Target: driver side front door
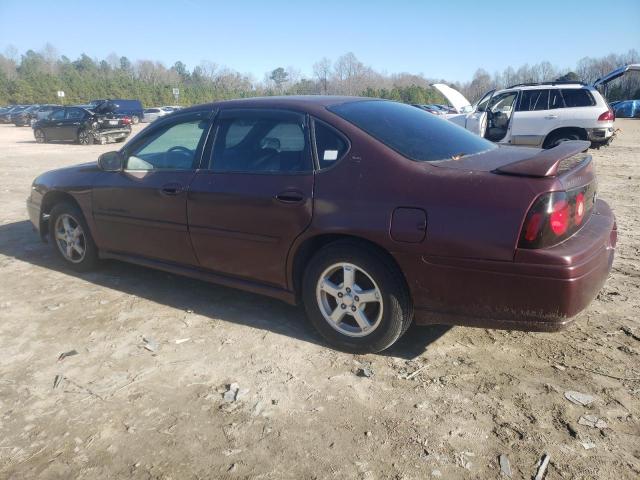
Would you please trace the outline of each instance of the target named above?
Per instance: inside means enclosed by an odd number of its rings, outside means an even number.
[[[157,123],[147,129],[123,149],[124,169],[117,172],[100,172],[93,186],[93,212],[97,233],[98,247],[104,250],[189,265],[198,265],[190,242],[187,224],[187,193],[200,159],[205,139],[210,127],[211,111],[202,111],[177,116]]]

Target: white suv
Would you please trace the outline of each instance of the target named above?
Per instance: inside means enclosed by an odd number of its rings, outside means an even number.
[[[516,85],[502,90],[493,90],[487,93],[473,107],[461,93],[444,84],[434,84],[433,87],[439,90],[459,113],[446,116],[449,120],[492,141],[505,144],[547,148],[551,148],[566,140],[589,140],[595,148],[609,143],[614,133],[613,124],[615,117],[607,102],[596,88],[601,85],[606,87],[607,83],[631,70],[640,70],[640,63],[619,68],[599,79],[591,85],[575,82],[554,82]]]

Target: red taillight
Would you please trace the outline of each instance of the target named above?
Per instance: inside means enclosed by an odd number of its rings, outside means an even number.
[[[123,117],[122,119],[122,123],[126,125],[132,124],[131,123],[131,118],[127,117]]]
[[[574,221],[575,225],[580,225],[584,217],[586,207],[585,206],[585,202],[584,195],[581,191],[576,197],[575,201],[574,214]]]
[[[542,215],[539,213],[534,213],[528,220],[525,229],[525,239],[529,242],[533,242],[539,234],[542,219]]]
[[[557,244],[572,236],[586,222],[594,204],[596,184],[593,182],[588,185],[567,191],[560,191],[544,193],[538,197],[529,210],[522,227],[518,244],[519,248],[546,248]]]
[[[567,231],[569,224],[569,207],[568,203],[564,200],[560,200],[553,205],[553,209],[551,213],[549,218],[550,226],[554,234],[558,236],[562,235]]]
[[[614,121],[615,119],[615,115],[613,111],[611,110],[607,110],[607,111],[603,113],[598,117],[598,121]]]

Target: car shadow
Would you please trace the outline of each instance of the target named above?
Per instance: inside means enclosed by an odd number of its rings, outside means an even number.
[[[115,261],[105,261],[95,272],[79,273],[67,268],[55,254],[50,246],[41,242],[30,222],[26,220],[0,225],[0,254],[41,267],[79,278],[97,285],[139,297],[183,311],[191,310],[197,314],[289,336],[299,340],[325,346],[325,342],[306,321],[303,309],[271,298],[131,264]],[[379,355],[413,359],[424,353],[428,346],[444,335],[451,328],[446,326],[420,327],[413,325],[397,343]]]

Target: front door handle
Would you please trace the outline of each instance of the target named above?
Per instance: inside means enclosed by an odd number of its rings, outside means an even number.
[[[290,204],[302,203],[305,198],[301,192],[293,190],[294,191],[285,191],[278,194],[274,197],[280,202]]]
[[[544,117],[546,119],[556,119],[559,117],[556,115],[549,115]]]
[[[165,195],[175,196],[176,195],[180,194],[183,190],[182,185],[181,185],[177,183],[170,183],[163,185],[160,189],[161,193]]]

